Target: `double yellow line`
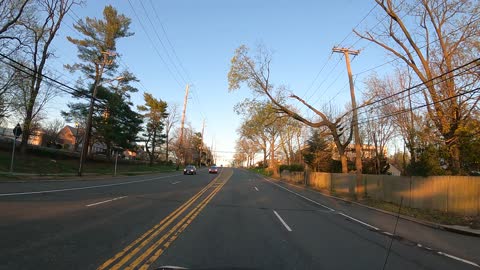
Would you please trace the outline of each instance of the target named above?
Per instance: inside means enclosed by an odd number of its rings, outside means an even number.
[[[206,186],[186,202],[141,236],[118,253],[113,257],[109,259],[96,269],[147,269],[158,258],[198,215],[210,201],[220,190],[226,183],[231,176],[231,172],[226,175],[222,175],[223,169],[218,177]],[[194,203],[212,187],[214,188],[208,195],[189,212],[167,232],[162,235],[159,235],[191,207]],[[125,264],[133,260],[128,266]],[[136,255],[141,251],[140,255]],[[160,238],[155,241],[159,236]]]

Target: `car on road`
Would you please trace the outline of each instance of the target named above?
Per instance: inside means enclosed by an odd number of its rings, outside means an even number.
[[[196,171],[197,171],[195,166],[191,165],[187,165],[184,169],[184,175],[196,175]]]
[[[213,173],[217,174],[218,172],[218,168],[215,166],[211,166],[209,169],[209,173],[212,174]]]

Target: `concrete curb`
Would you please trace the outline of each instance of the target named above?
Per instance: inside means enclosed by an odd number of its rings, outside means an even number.
[[[422,220],[408,216],[404,215],[399,215],[402,219],[417,223],[422,225],[436,229],[448,231],[469,236],[480,237],[480,230],[477,230],[459,227],[454,225],[448,225]],[[304,185],[297,185],[280,180],[274,178],[266,177],[274,181],[283,183],[292,186],[312,191],[324,196],[338,200],[350,203],[363,207],[386,214],[391,215],[396,217],[399,214],[369,206],[364,204],[347,199],[323,193],[324,192],[307,187]]]

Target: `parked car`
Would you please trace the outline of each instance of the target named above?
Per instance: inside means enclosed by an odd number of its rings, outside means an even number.
[[[217,174],[218,172],[218,168],[215,166],[211,166],[209,169],[209,173],[212,174],[213,173]]]
[[[184,175],[196,175],[196,167],[192,165],[187,165],[184,169]]]

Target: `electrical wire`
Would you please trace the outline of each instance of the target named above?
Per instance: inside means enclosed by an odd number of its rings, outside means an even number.
[[[146,8],[142,1],[139,1],[140,4],[145,14],[145,16],[150,24],[153,30],[153,32],[157,38],[167,57],[177,74],[179,78],[183,81],[184,84],[187,84],[187,82],[179,70],[177,66],[170,55],[167,48],[166,47],[159,34],[152,20],[151,20]]]
[[[186,76],[189,81],[193,81],[192,80],[190,76],[189,73],[185,68],[176,51],[169,38],[166,30],[164,26],[164,25],[160,19],[157,11],[154,4],[153,4],[152,0],[149,0],[150,3],[154,12],[154,14],[157,20],[160,25],[163,32],[166,40],[170,47],[175,57],[178,62],[181,69],[182,69]]]
[[[156,53],[165,66],[167,70],[170,74],[174,80],[178,85],[178,86],[182,87],[182,85],[175,75],[173,73],[169,66],[165,60],[160,53],[157,47],[148,33],[145,26],[144,25],[140,19],[140,17],[137,13],[131,2],[131,0],[128,0],[129,5],[138,21],[142,29],[149,40]]]
[[[56,79],[52,78],[48,75],[42,74],[42,77],[64,88],[65,89],[59,88],[60,92],[61,91],[77,97],[81,97],[84,96],[89,98],[93,98],[93,96],[78,89],[61,82]],[[36,72],[31,68],[13,59],[2,53],[0,53],[0,57],[1,57],[8,60],[9,62],[6,61],[2,59],[0,59],[0,61],[21,72],[28,75],[29,76],[34,76]],[[31,73],[27,72],[29,71],[33,73]],[[95,98],[95,100],[99,100],[97,99]],[[64,90],[67,89],[69,90]]]
[[[448,101],[468,94],[473,93],[480,91],[480,87],[477,87],[477,88],[454,95],[440,100],[432,102],[428,102],[424,104],[414,107],[406,109],[399,110],[386,115],[379,116],[375,117],[359,122],[358,123],[359,126],[363,124],[367,124],[370,121],[377,121],[386,118],[395,116],[401,114],[420,109],[429,106]]]

